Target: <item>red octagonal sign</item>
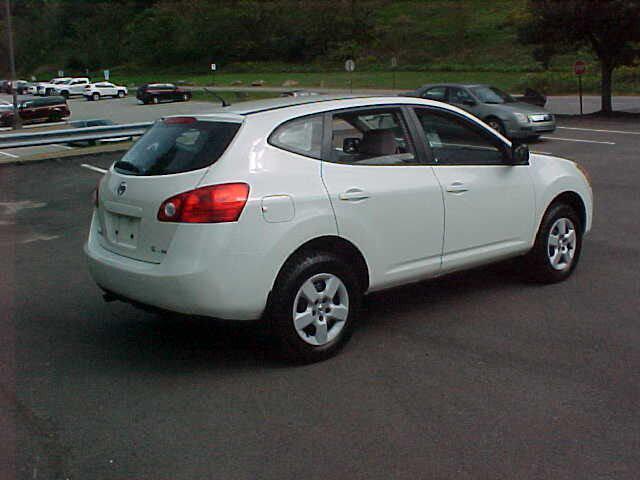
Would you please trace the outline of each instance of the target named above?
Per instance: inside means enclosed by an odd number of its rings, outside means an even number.
[[[575,62],[574,67],[574,73],[577,75],[582,75],[587,72],[586,71],[586,63],[583,61],[579,60]]]

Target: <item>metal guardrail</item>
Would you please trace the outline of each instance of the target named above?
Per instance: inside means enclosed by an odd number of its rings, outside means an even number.
[[[0,149],[19,148],[57,144],[61,144],[110,139],[117,138],[139,136],[145,133],[148,128],[153,125],[153,122],[144,122],[140,123],[115,125],[58,130],[45,132],[8,134],[6,135],[0,135]]]

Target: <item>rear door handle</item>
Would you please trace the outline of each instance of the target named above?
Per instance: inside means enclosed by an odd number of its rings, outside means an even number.
[[[339,199],[345,201],[357,201],[364,200],[370,198],[370,195],[365,191],[361,189],[357,188],[350,188],[344,192],[339,195]]]
[[[446,187],[446,191],[452,193],[462,193],[468,191],[468,188],[464,183],[460,182],[453,182],[453,183]]]

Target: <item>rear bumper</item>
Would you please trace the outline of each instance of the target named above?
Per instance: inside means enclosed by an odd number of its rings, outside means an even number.
[[[105,249],[100,243],[95,222],[92,222],[89,238],[84,248],[90,274],[99,287],[108,292],[132,302],[174,312],[232,320],[254,320],[262,317],[271,284],[256,271],[257,258],[247,254],[235,254],[227,249],[220,250],[200,247],[212,242],[206,241],[201,245],[185,244],[184,248],[174,247],[162,263],[157,264],[131,259]]]

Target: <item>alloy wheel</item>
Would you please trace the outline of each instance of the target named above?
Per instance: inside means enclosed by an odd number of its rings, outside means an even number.
[[[312,276],[303,283],[296,294],[293,306],[292,319],[297,334],[303,341],[311,345],[318,346],[326,345],[337,337],[345,326],[349,313],[349,298],[346,286],[338,276],[327,273],[321,273]]]
[[[569,218],[560,218],[555,221],[550,230],[547,246],[549,262],[554,269],[561,271],[570,268],[576,252],[577,242],[577,237],[574,223]]]

